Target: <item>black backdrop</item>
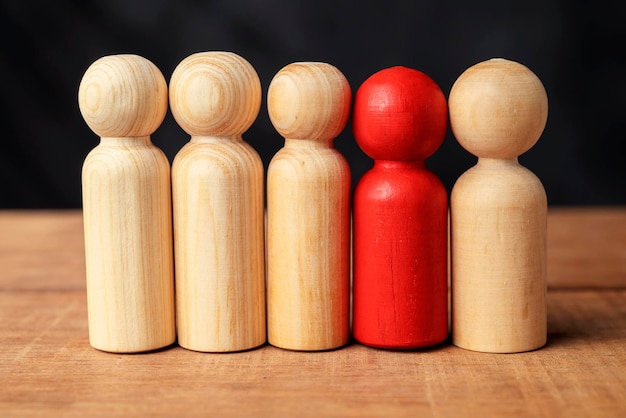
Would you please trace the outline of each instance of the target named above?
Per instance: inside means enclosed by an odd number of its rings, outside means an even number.
[[[622,152],[625,135],[626,67],[624,63],[624,17],[617,1],[526,0],[522,2],[468,1],[227,0],[213,1],[124,0],[35,2],[23,0],[4,0],[0,8],[1,47],[0,52],[0,95],[2,126],[0,148],[0,208],[76,208],[81,206],[80,171],[84,157],[99,142],[81,118],[77,103],[77,87],[86,68],[103,54],[136,53],[154,61],[168,80],[179,61],[194,52],[210,50],[230,50],[243,56],[257,69],[263,86],[264,101],[270,79],[282,66],[295,61],[326,61],[338,67],[348,79],[354,92],[367,77],[386,66],[403,65],[418,69],[433,77],[447,96],[454,81],[468,66],[495,56],[523,62],[541,78],[549,95],[548,125],[537,145],[520,158],[520,162],[536,173],[545,185],[550,205],[587,205],[626,204],[626,171]],[[459,175],[477,160],[461,148],[449,132],[441,148],[426,163],[442,180],[449,191]],[[266,166],[275,152],[284,144],[282,138],[272,129],[264,103],[257,121],[243,137],[259,152]],[[169,113],[152,138],[171,160],[188,139]],[[356,145],[349,125],[335,143],[351,164],[354,184],[372,164]]]

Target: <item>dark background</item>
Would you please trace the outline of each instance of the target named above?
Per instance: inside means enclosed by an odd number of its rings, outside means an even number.
[[[99,140],[81,118],[77,103],[77,89],[85,69],[100,56],[121,53],[138,53],[158,65],[168,82],[177,63],[195,51],[230,50],[246,58],[258,71],[263,87],[263,104],[258,119],[244,137],[259,153],[266,166],[284,142],[271,126],[265,104],[266,89],[276,71],[294,61],[326,61],[338,67],[348,79],[354,92],[368,76],[388,66],[403,65],[421,70],[435,79],[447,97],[453,82],[468,66],[493,57],[502,57],[524,63],[542,79],[549,97],[549,115],[546,130],[536,146],[520,157],[520,162],[535,172],[545,185],[550,205],[606,205],[626,204],[626,172],[623,153],[626,113],[626,68],[624,64],[625,16],[618,1],[529,0],[522,2],[480,1],[456,1],[232,0],[211,1],[121,0],[35,2],[23,0],[4,0],[0,8],[1,47],[0,52],[0,115],[2,122],[0,146],[0,208],[77,208],[81,206],[80,173],[83,159]],[[460,174],[477,160],[461,148],[449,132],[441,148],[426,163],[442,180],[449,191]],[[346,156],[351,166],[354,184],[373,163],[356,145],[349,125],[336,141],[336,147]],[[171,160],[188,139],[169,113],[152,138]]]

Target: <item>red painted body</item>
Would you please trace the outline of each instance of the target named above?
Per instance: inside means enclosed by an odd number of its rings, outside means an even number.
[[[448,334],[447,252],[447,224],[448,202],[446,190],[435,174],[425,168],[424,160],[440,146],[447,129],[447,105],[442,92],[432,79],[419,71],[402,67],[394,67],[377,73],[364,82],[357,92],[353,109],[353,131],[358,144],[375,162],[374,167],[361,178],[356,188],[353,202],[354,218],[354,258],[353,333],[356,340],[367,345],[385,348],[415,348],[431,346],[443,342]]]

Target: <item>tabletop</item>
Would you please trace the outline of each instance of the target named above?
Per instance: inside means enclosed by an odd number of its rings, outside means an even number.
[[[294,352],[266,345],[246,352],[216,354],[193,352],[174,345],[158,351],[139,354],[110,354],[93,349],[88,342],[82,214],[79,210],[41,211],[0,211],[0,416],[153,416],[259,416],[276,417],[331,416],[378,417],[401,416],[464,417],[477,416],[578,417],[626,417],[626,207],[550,207],[548,217],[548,344],[537,351],[515,354],[488,354],[462,350],[447,342],[429,349],[401,351],[374,349],[352,342],[343,348],[324,352]]]

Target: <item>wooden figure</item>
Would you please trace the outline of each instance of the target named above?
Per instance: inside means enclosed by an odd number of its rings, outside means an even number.
[[[113,352],[139,352],[157,349],[172,344],[175,340],[174,286],[169,162],[163,152],[151,143],[150,135],[160,126],[167,112],[167,85],[162,73],[154,64],[142,57],[134,55],[113,55],[98,59],[86,71],[80,84],[78,96],[80,111],[88,126],[101,138],[99,144],[86,157],[82,170],[82,182],[89,331],[90,344],[97,349]]]
[[[521,64],[503,59],[492,59],[475,65],[465,71],[452,86],[449,99],[451,128],[458,142],[469,152],[479,157],[478,162],[458,179],[451,194],[452,308],[452,337],[454,345],[471,350],[496,353],[522,352],[542,347],[546,341],[546,227],[547,201],[542,183],[533,173],[518,163],[518,156],[530,149],[540,137],[547,121],[548,103],[544,87],[535,74]]]
[[[428,76],[418,70],[397,66],[379,71],[366,80],[357,91],[353,108],[353,132],[358,144],[374,160],[374,166],[358,181],[354,196],[354,294],[353,331],[355,339],[364,344],[377,347],[403,349],[431,346],[443,342],[448,334],[447,247],[448,200],[445,188],[437,176],[426,168],[424,160],[436,151],[441,144],[447,131],[448,110],[445,97],[438,85]]]
[[[196,53],[184,59],[176,68],[170,80],[170,107],[175,120],[192,139],[177,153],[172,166],[178,342],[184,348],[206,352],[228,352],[254,348],[266,342],[264,239],[264,169],[259,155],[241,136],[255,121],[260,109],[261,89],[259,77],[249,62],[234,53],[216,51]]]
[[[273,157],[268,170],[268,338],[270,343],[278,347],[295,350],[324,350],[336,348],[346,344],[349,338],[350,202],[350,169],[345,159],[333,146],[333,140],[344,128],[349,117],[351,100],[351,89],[344,75],[334,66],[324,63],[303,62],[287,65],[275,75],[268,89],[268,111],[272,124],[285,139],[285,146]]]

